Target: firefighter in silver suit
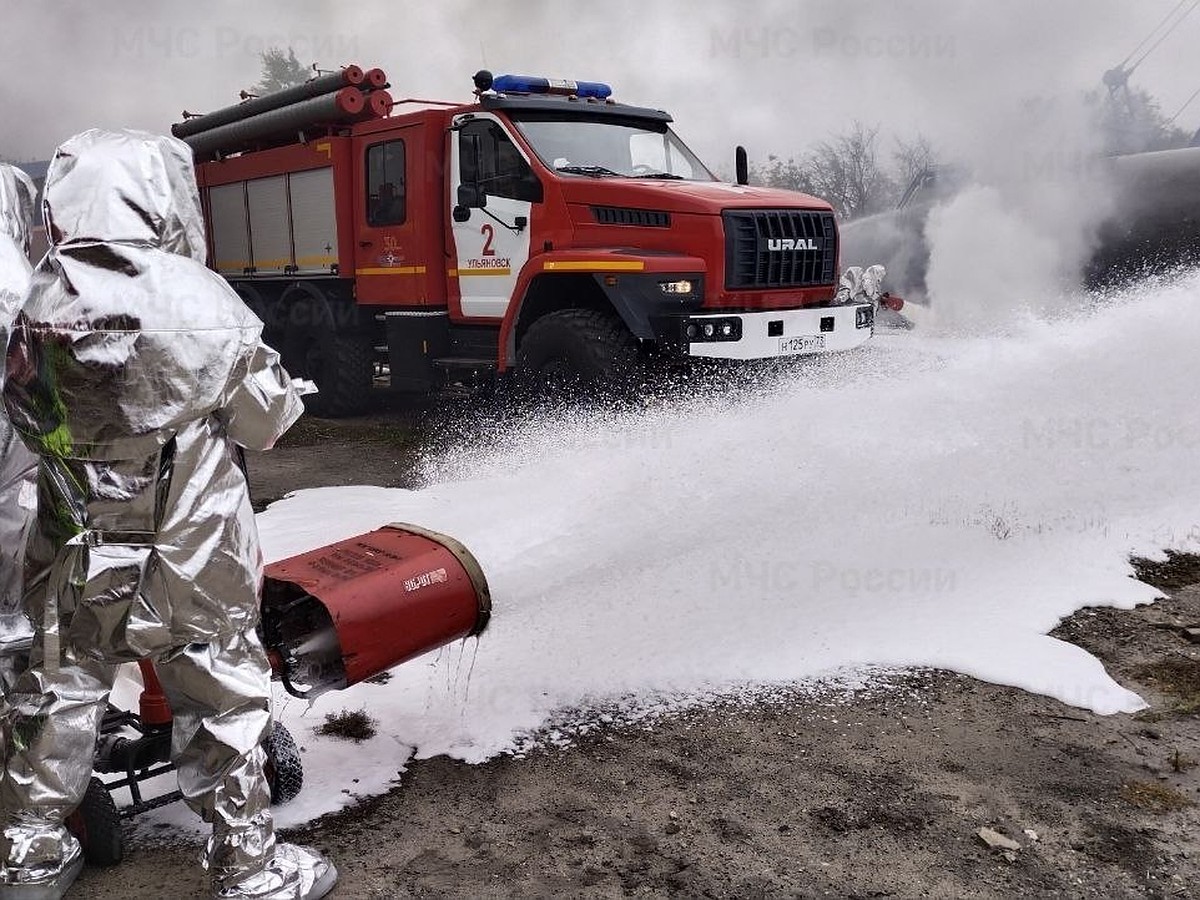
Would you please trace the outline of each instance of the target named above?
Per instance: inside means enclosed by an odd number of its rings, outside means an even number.
[[[22,567],[26,537],[35,503],[33,472],[37,462],[20,440],[0,407],[0,696],[5,695],[26,660],[32,629],[21,607]],[[28,287],[31,268],[28,260],[36,190],[30,178],[22,170],[0,163],[0,349],[6,344],[9,329]],[[0,364],[0,388],[3,384],[3,368]]]
[[[91,772],[96,734],[118,664],[152,658],[174,713],[172,751],[184,800],[213,827],[203,855],[217,898],[321,898],[332,888],[337,872],[321,854],[274,840],[262,744],[270,726],[268,661],[256,633],[262,556],[245,478],[235,459],[237,448],[268,449],[302,413],[299,393],[260,336],[262,324],[219,276],[204,267],[205,237],[190,150],[181,141],[138,132],[90,131],[70,139],[57,150],[48,171],[43,209],[51,250],[38,266],[9,340],[3,401],[14,426],[39,459],[37,517],[27,548],[25,607],[36,631],[30,663],[10,693],[4,778],[0,786],[0,897],[61,897],[81,867],[81,847],[61,824],[83,797]]]

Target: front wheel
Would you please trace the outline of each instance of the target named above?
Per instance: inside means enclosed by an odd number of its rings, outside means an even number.
[[[531,324],[521,341],[517,361],[517,375],[521,384],[540,390],[551,390],[557,393],[577,391],[586,388],[624,388],[638,372],[640,363],[638,342],[621,320],[612,313],[588,309],[567,309],[548,313]]]

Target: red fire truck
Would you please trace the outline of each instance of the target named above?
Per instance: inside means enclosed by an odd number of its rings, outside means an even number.
[[[665,111],[615,102],[604,84],[477,73],[471,104],[391,99],[383,72],[350,67],[304,85],[184,121],[173,130],[192,145],[209,228],[210,262],[263,319],[289,370],[317,382],[312,412],[342,416],[363,410],[373,386],[387,374],[392,390],[426,392],[510,372],[532,379],[621,379],[646,356],[762,359],[851,349],[868,340],[874,326],[871,303],[835,303],[839,237],[830,205],[808,195],[748,186],[740,154],[738,184],[721,183],[675,133]]]

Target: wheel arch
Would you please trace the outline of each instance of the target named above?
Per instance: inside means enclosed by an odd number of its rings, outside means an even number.
[[[263,324],[263,340],[274,348],[281,339],[279,320],[279,299],[285,285],[278,282],[236,280],[229,283],[232,288],[239,297]]]
[[[515,343],[519,345],[530,325],[544,314],[560,309],[575,308],[592,309],[598,311],[615,312],[613,306],[597,283],[593,273],[563,273],[559,274],[542,274],[532,279],[522,299],[514,328]]]
[[[501,372],[513,365],[521,338],[533,322],[550,310],[575,307],[613,312],[635,338],[641,342],[655,340],[654,316],[690,311],[704,305],[706,263],[700,258],[670,253],[645,253],[619,248],[592,248],[575,251],[556,251],[531,259],[522,270],[514,291],[514,299],[501,325],[498,365]],[[699,283],[691,297],[680,298],[665,294],[658,285],[664,279],[686,278]],[[581,261],[578,256],[593,257]]]
[[[277,326],[285,330],[298,327],[328,329],[338,335],[360,334],[371,331],[374,324],[374,317],[355,303],[352,281],[340,279],[298,279],[290,282],[280,282],[275,295],[274,309]]]
[[[637,339],[641,340],[653,337],[647,323],[632,304],[624,302],[621,291],[603,287],[601,280],[606,273],[585,271],[583,272],[541,273],[530,278],[515,311],[502,326],[501,349],[501,369],[511,367],[515,362],[519,345],[531,325],[547,313],[570,308],[587,309],[615,314]]]

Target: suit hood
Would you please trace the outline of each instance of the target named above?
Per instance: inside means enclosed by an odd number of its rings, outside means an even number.
[[[57,149],[47,173],[43,210],[50,243],[61,248],[74,244],[118,243],[148,246],[204,262],[206,251],[202,214],[190,147],[174,138],[132,130],[112,131],[93,129],[72,137]]]

